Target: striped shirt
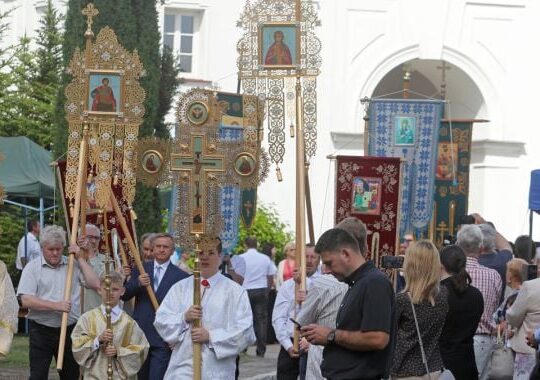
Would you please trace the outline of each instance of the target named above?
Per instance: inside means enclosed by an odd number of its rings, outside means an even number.
[[[326,327],[335,328],[337,312],[348,287],[345,283],[340,283],[333,275],[322,275],[314,279],[307,294],[301,310],[297,317],[300,324],[304,325],[315,323]],[[309,349],[307,363],[306,379],[323,379],[320,368],[322,357],[323,346],[311,345]]]
[[[471,285],[479,289],[483,296],[484,300],[484,310],[475,334],[487,334],[491,335],[495,330],[495,322],[492,317],[499,304],[499,300],[501,299],[502,285],[501,277],[497,271],[486,267],[479,264],[477,258],[467,257],[466,269],[471,277],[472,281]]]

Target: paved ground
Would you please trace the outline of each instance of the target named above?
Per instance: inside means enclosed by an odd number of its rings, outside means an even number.
[[[267,351],[264,358],[260,358],[255,355],[255,346],[249,348],[246,354],[242,354],[240,360],[240,374],[239,379],[246,380],[272,380],[276,379],[276,373],[277,359],[280,346],[278,344],[267,346]]]
[[[268,349],[264,358],[260,358],[255,355],[255,347],[250,347],[246,353],[241,355],[240,362],[240,380],[276,380],[276,368],[277,358],[279,351],[279,345],[271,345],[266,348]],[[24,380],[28,379],[29,373],[29,369],[10,369],[2,368],[0,371],[0,380]],[[52,369],[49,374],[49,379],[53,380],[59,379],[56,370]]]

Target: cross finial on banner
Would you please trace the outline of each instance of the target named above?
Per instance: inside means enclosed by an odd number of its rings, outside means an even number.
[[[82,14],[87,17],[87,29],[85,33],[85,37],[90,37],[94,35],[92,30],[93,18],[94,17],[98,15],[99,13],[98,9],[94,7],[93,3],[89,3],[82,11]]]

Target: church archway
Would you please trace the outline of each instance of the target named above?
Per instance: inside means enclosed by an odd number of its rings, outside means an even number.
[[[386,74],[373,90],[371,97],[379,97],[391,94],[387,97],[401,98],[406,75],[408,77],[409,99],[442,98],[449,100],[449,104],[445,108],[445,117],[475,119],[489,119],[488,108],[484,97],[476,83],[458,66],[438,60],[413,59],[395,67]]]

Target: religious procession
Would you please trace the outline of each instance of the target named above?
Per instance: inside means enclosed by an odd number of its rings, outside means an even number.
[[[540,151],[533,146],[540,138],[523,109],[537,108],[532,100],[540,81],[532,70],[540,55],[526,40],[540,34],[540,4],[526,0],[470,1],[282,0],[94,0],[0,1],[0,379],[76,379],[314,380],[393,379],[540,380],[540,232],[533,222],[540,211]]]

